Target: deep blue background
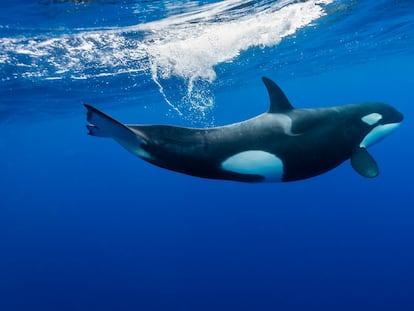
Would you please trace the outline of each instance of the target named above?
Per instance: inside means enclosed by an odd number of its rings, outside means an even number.
[[[414,70],[414,55],[395,54],[359,64],[342,65],[338,68],[282,81],[277,71],[267,73],[281,85],[293,104],[298,107],[315,107],[369,101],[387,101],[405,114],[405,121],[397,132],[370,150],[380,165],[381,173],[377,179],[365,179],[356,174],[348,163],[322,176],[305,181],[283,184],[246,184],[199,179],[166,171],[150,165],[132,156],[112,141],[86,136],[85,111],[76,97],[70,113],[17,117],[3,118],[0,130],[0,310],[297,310],[414,310],[414,204],[412,176],[414,172],[412,74]],[[259,68],[245,75],[252,82],[248,87],[235,85],[216,91],[214,118],[217,125],[243,120],[267,110],[267,93],[260,80],[261,72]],[[126,122],[155,123],[160,122],[177,123],[184,122],[164,115],[163,107],[127,106],[107,108],[107,112]],[[31,95],[14,93],[17,101]]]

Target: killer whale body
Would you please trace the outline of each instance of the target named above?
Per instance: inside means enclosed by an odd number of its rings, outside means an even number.
[[[383,103],[370,103],[356,104],[326,108],[302,109],[295,109],[277,84],[268,78],[262,77],[270,98],[270,108],[267,112],[245,121],[228,125],[206,129],[181,127],[168,125],[139,125],[123,124],[95,108],[86,104],[89,135],[101,137],[111,137],[133,154],[159,167],[186,174],[204,178],[230,180],[244,182],[287,182],[309,178],[325,173],[351,158],[351,166],[361,175],[367,177],[376,177],[379,173],[377,164],[366,148],[380,140],[396,129],[403,119],[403,115],[391,106]]]

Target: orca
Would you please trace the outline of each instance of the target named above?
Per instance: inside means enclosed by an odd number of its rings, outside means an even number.
[[[168,125],[140,125],[124,124],[93,107],[86,104],[89,135],[112,138],[133,154],[154,165],[174,171],[203,178],[229,180],[243,182],[286,182],[306,179],[328,172],[349,159],[356,172],[365,177],[376,177],[379,173],[378,165],[367,149],[395,130],[403,120],[403,115],[393,107],[383,103],[364,103],[324,108],[302,109],[295,109],[277,84],[268,78],[262,77],[270,98],[270,107],[268,111],[245,121],[223,126],[208,128],[191,128]]]

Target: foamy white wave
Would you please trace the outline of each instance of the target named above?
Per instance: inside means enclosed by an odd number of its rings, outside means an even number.
[[[157,76],[168,78],[174,75],[190,81],[197,79],[205,79],[211,82],[216,78],[214,67],[224,62],[228,62],[238,57],[241,52],[253,47],[269,47],[277,44],[285,37],[293,34],[299,29],[311,24],[316,19],[324,15],[321,5],[333,2],[328,0],[291,3],[294,1],[281,1],[271,6],[258,8],[254,14],[241,16],[234,14],[238,18],[223,14],[222,18],[228,17],[219,23],[215,20],[219,14],[229,12],[232,8],[242,6],[250,1],[241,1],[232,0],[208,6],[206,10],[201,10],[192,15],[187,13],[181,16],[137,26],[133,29],[150,32],[143,42],[148,55],[158,71]]]
[[[335,0],[311,0],[298,2],[293,0],[285,0],[262,4],[255,4],[248,0],[228,0],[199,7],[190,6],[188,12],[153,22],[127,27],[89,31],[52,37],[50,36],[30,38],[0,38],[0,65],[21,66],[14,75],[50,79],[57,79],[65,76],[75,79],[84,79],[92,76],[99,77],[129,72],[149,73],[167,102],[172,108],[180,113],[180,109],[194,109],[204,111],[214,103],[205,85],[216,79],[216,67],[220,64],[233,61],[244,51],[254,47],[268,47],[276,45],[285,37],[294,34],[297,30],[310,25],[325,14],[323,6]],[[187,94],[183,95],[182,101],[179,105],[170,101],[162,86],[162,80],[178,77],[187,85]],[[201,89],[197,87],[197,81],[203,81]],[[21,63],[15,64],[17,58]],[[26,64],[27,68],[21,69]]]
[[[314,21],[324,15],[323,5],[330,4],[333,0],[320,0],[296,3],[292,1],[280,1],[269,5],[252,7],[247,15],[245,11],[251,1],[229,0],[218,3],[207,5],[194,11],[158,21],[132,27],[128,30],[142,31],[147,34],[143,43],[143,47],[148,54],[153,79],[159,85],[158,78],[168,79],[174,76],[184,79],[188,85],[188,92],[185,98],[190,107],[197,107],[199,111],[204,111],[215,103],[211,97],[200,96],[201,89],[194,90],[194,82],[201,79],[212,83],[216,78],[215,67],[226,62],[230,62],[236,58],[244,51],[254,47],[267,47],[277,45],[284,37],[294,34],[297,30],[309,25]],[[166,97],[161,85],[160,90],[170,106],[171,104]]]

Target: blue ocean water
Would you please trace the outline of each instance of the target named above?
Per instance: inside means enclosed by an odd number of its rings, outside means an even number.
[[[196,1],[89,1],[15,0],[0,4],[0,310],[414,310],[414,203],[412,184],[414,151],[413,142],[414,2],[410,0]],[[382,172],[376,179],[363,179],[347,163],[319,177],[298,182],[274,184],[248,184],[200,179],[160,169],[132,156],[113,141],[87,136],[84,103],[92,104],[126,123],[157,123],[209,127],[243,120],[268,110],[268,96],[260,78],[265,75],[278,82],[296,107],[318,107],[370,101],[385,101],[404,113],[405,119],[398,131],[370,149]]]

